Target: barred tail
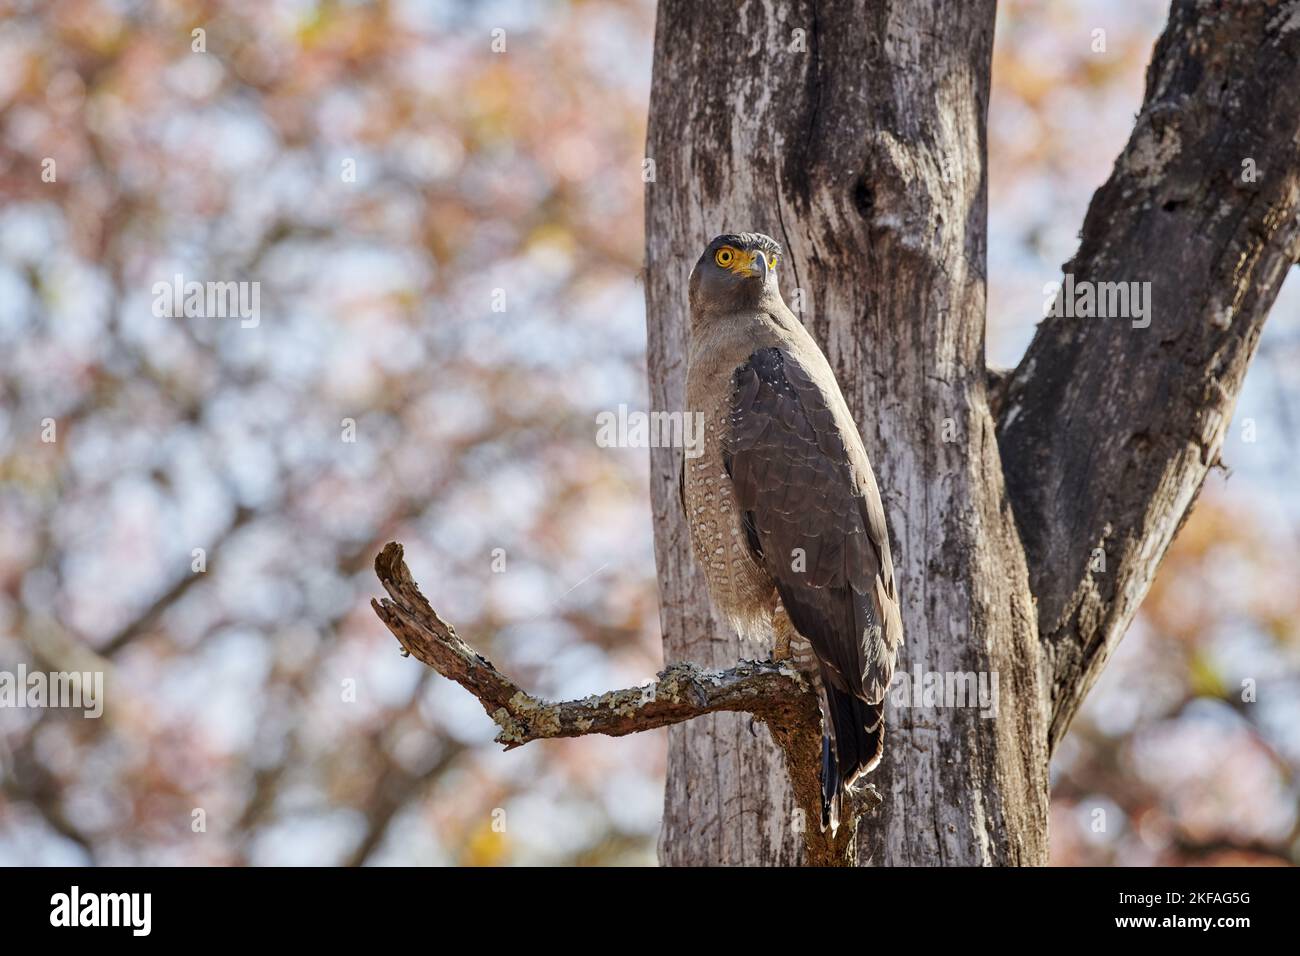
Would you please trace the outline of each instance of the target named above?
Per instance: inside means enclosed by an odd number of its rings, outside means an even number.
[[[858,779],[875,767],[882,757],[884,735],[883,702],[871,704],[856,696],[837,689],[823,677],[828,723],[827,731],[824,735],[821,773],[822,793],[822,828],[835,829],[839,826],[841,795],[852,790]]]

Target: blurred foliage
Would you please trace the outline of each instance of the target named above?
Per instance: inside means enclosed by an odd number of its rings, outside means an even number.
[[[565,3],[37,0],[0,6],[0,668],[104,669],[109,699],[101,721],[58,710],[0,710],[0,863],[651,863],[662,794],[664,733],[545,743],[502,755],[488,720],[468,694],[404,659],[366,604],[378,589],[369,564],[385,540],[400,539],[426,592],[460,631],[538,693],[569,696],[641,681],[661,666],[644,451],[595,447],[596,411],[645,404],[641,173],[653,22],[650,0],[586,0]],[[1268,496],[1296,482],[1286,412],[1294,406],[1292,306],[1278,308],[1245,408],[1266,424],[1259,445],[1235,445],[1227,456],[1243,474],[1208,491],[1055,764],[1054,855],[1060,863],[1287,859],[1296,848],[1296,662],[1295,519]],[[991,113],[990,357],[1014,363],[1087,206],[1128,132],[1151,43],[1164,17],[1157,2],[1002,3]],[[154,316],[153,285],[185,279],[260,282],[261,322]],[[1244,678],[1258,681],[1258,704],[1239,701]],[[1107,52],[1091,51],[1094,28],[1108,29]],[[57,443],[39,440],[47,418],[57,421]],[[207,571],[191,572],[194,548],[205,549]]]
[[[490,9],[474,4],[40,2],[12,5],[0,27],[0,354],[4,355],[0,506],[0,663],[108,670],[108,710],[98,722],[55,711],[3,711],[0,860],[138,863],[441,862],[650,861],[661,793],[662,741],[556,743],[507,757],[491,744],[491,723],[460,690],[405,660],[366,604],[377,588],[369,562],[386,539],[402,539],[421,582],[463,631],[543,693],[578,693],[645,678],[660,665],[644,459],[593,445],[595,410],[645,401],[640,293],[640,170],[652,11],[644,4],[605,3]],[[175,276],[261,282],[261,322],[153,316],[152,287]],[[57,419],[58,442],[40,443],[43,419]],[[206,549],[207,572],[191,573],[192,549]],[[507,51],[492,53],[490,30],[506,29]],[[206,810],[207,832],[191,833],[193,809]],[[505,809],[505,835],[489,829],[495,808]],[[41,181],[44,158],[56,159],[56,181]],[[342,441],[344,419],[356,421],[356,442]]]
[[[1276,865],[1300,861],[1300,740],[1295,731],[1300,714],[1300,592],[1294,585],[1300,542],[1292,529],[1266,528],[1215,479],[1208,499],[1201,502],[1173,545],[1134,625],[1092,692],[1055,761],[1052,842],[1053,861],[1070,864],[1119,865],[1179,864]]]

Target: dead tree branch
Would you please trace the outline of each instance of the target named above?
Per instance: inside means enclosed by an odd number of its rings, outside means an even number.
[[[710,670],[688,662],[671,663],[651,683],[576,700],[549,702],[527,693],[457,635],[454,627],[440,617],[421,592],[404,561],[402,545],[391,541],[375,559],[376,574],[390,597],[371,601],[376,613],[397,639],[405,652],[472,693],[500,729],[496,738],[508,751],[534,740],[595,734],[618,736],[664,727],[708,714],[726,711],[747,713],[766,724],[783,750],[802,814],[790,825],[803,828],[807,864],[836,865],[849,861],[854,827],[845,825],[835,834],[819,831],[820,786],[818,779],[821,739],[821,716],[816,695],[799,672],[786,662],[740,661],[726,670]]]

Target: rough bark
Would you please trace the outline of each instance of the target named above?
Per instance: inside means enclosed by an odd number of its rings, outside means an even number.
[[[666,668],[650,685],[552,704],[527,694],[461,640],[422,597],[393,543],[375,561],[389,598],[373,605],[407,651],[477,695],[509,748],[546,737],[628,733],[669,725],[669,769],[660,853],[664,863],[966,865],[1046,863],[1048,757],[1132,616],[1219,451],[1246,368],[1287,267],[1300,255],[1300,1],[1246,3],[1178,0],[1150,65],[1146,102],[1129,143],[1088,212],[1079,253],[1065,268],[1077,282],[1151,282],[1154,307],[1149,326],[1124,317],[1047,319],[1013,374],[985,368],[985,132],[994,0],[828,0],[729,7],[662,0],[657,28],[648,155],[658,173],[647,189],[648,362],[655,410],[683,407],[687,274],[701,247],[717,232],[763,230],[782,241],[785,296],[823,345],[856,417],[886,501],[906,636],[897,672],[913,681],[973,674],[997,681],[994,705],[888,699],[886,759],[873,777],[884,803],[833,837],[803,825],[816,805],[817,705],[805,682],[785,665],[751,662],[771,649],[746,645],[712,616],[701,575],[694,566],[677,486],[682,449],[655,448],[650,457]]]
[[[682,407],[686,274],[703,243],[721,231],[764,230],[787,247],[781,279],[786,296],[823,346],[853,409],[885,495],[904,616],[905,641],[898,668],[910,674],[997,673],[1000,699],[997,719],[982,718],[976,708],[890,708],[885,762],[873,776],[885,802],[859,829],[859,859],[892,864],[1044,863],[1047,799],[1046,692],[1039,673],[1027,571],[1004,494],[983,363],[985,255],[985,127],[994,5],[989,2],[830,2],[728,7],[666,0],[659,10],[648,151],[658,173],[647,189],[647,307],[653,408]],[[800,860],[799,836],[788,825],[791,804],[776,747],[729,716],[673,728],[660,859],[665,863],[778,864]],[[675,485],[681,450],[656,449],[651,465],[666,658],[717,667],[752,653],[711,612],[690,552]]]
[[[1300,118],[1300,3],[1176,1],[1149,71],[1147,102],[1111,179],[1095,197],[1071,271],[1077,280],[1152,282],[1156,312],[1148,329],[1121,319],[1055,319],[1044,323],[1020,366],[1009,376],[984,368],[985,128],[994,9],[993,0],[831,0],[710,5],[662,0],[658,17],[647,154],[657,174],[647,188],[647,297],[651,402],[656,410],[682,407],[687,273],[704,242],[722,231],[764,230],[785,244],[782,288],[826,351],[853,409],[884,493],[904,610],[903,673],[996,673],[1000,685],[997,718],[983,719],[976,708],[888,707],[887,759],[874,776],[885,800],[859,832],[858,861],[896,865],[1042,863],[1046,861],[1048,756],[1135,611],[1218,451],[1264,318],[1297,248],[1297,133]],[[776,746],[731,715],[719,714],[672,728],[660,857],[667,864],[784,864],[807,860],[789,823],[793,805]],[[680,449],[654,449],[651,476],[666,658],[721,668],[755,653],[712,617],[676,496]],[[1247,158],[1260,172],[1254,183],[1240,176]],[[1094,571],[1100,546],[1107,571]]]
[[[616,737],[664,726],[722,710],[786,719],[801,712],[815,699],[801,675],[785,663],[738,661],[725,671],[707,671],[686,662],[669,665],[656,680],[642,686],[612,691],[578,700],[551,703],[527,693],[460,637],[427,601],[405,565],[402,545],[391,541],[375,559],[376,574],[390,597],[371,601],[373,609],[402,645],[404,652],[458,683],[475,696],[500,729],[496,740],[509,750],[540,739],[602,734]]]
[[[1081,282],[1151,282],[1150,326],[1137,327],[1125,317],[1045,319],[1010,382],[998,430],[1007,479],[1026,548],[1051,677],[1052,717],[1049,740],[1054,748],[1130,622],[1179,526],[1220,454],[1243,378],[1287,269],[1300,251],[1300,1],[1287,3],[1177,2],[1148,69],[1145,100],[1130,140],[1087,213],[1078,254],[1063,269]]]
[[[375,572],[389,597],[371,601],[373,609],[402,645],[403,651],[466,689],[477,698],[499,729],[496,739],[507,751],[540,739],[591,735],[624,736],[722,712],[747,715],[747,719],[763,722],[784,753],[799,808],[798,829],[802,837],[805,862],[829,866],[852,865],[854,826],[843,826],[836,832],[819,830],[820,794],[817,772],[821,743],[818,697],[801,674],[789,663],[766,661],[737,661],[723,671],[707,670],[688,662],[673,663],[647,684],[569,701],[546,701],[526,692],[462,639],[428,602],[404,562],[402,545],[391,541],[375,559]],[[847,815],[852,821],[880,801],[878,795],[867,791]]]

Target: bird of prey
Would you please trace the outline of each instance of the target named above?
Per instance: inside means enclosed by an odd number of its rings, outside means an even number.
[[[883,505],[860,435],[825,355],[782,299],[776,276],[782,248],[771,237],[756,233],[720,235],[709,243],[691,273],[689,284],[690,330],[686,407],[704,420],[702,453],[685,461],[680,486],[694,551],[716,608],[747,639],[775,638],[774,659],[792,658],[818,689],[823,714],[822,829],[838,827],[842,798],[882,757],[884,728],[883,705],[903,635]]]

